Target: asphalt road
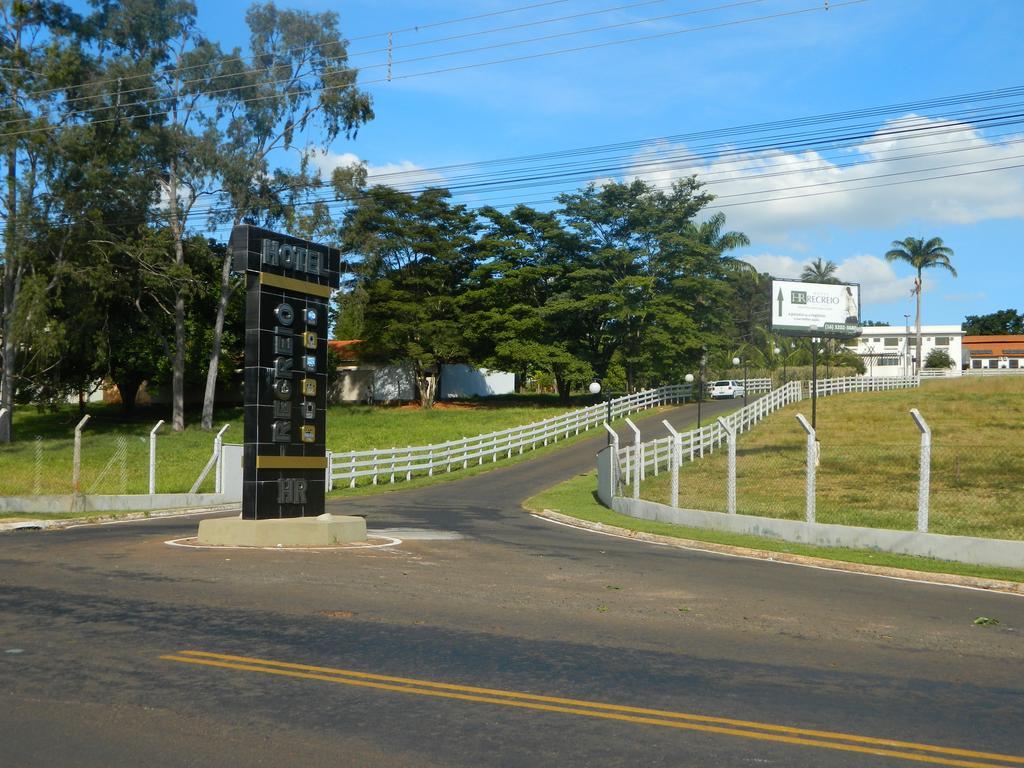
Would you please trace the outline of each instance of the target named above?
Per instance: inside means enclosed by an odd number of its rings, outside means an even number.
[[[183,548],[165,543],[195,534],[197,517],[7,535],[0,538],[0,766],[291,766],[779,766],[1024,765],[1024,601],[1019,597],[662,547],[568,528],[525,514],[520,500],[592,466],[600,435],[531,461],[426,489],[331,502],[332,511],[365,511],[371,531],[391,537],[391,545],[359,550],[298,552]],[[691,406],[670,413],[679,427],[694,417]],[[976,626],[979,615],[1000,623]]]

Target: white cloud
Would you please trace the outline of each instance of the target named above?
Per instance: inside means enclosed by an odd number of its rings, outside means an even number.
[[[406,189],[410,187],[445,186],[445,180],[443,176],[407,160],[377,165],[366,163],[368,182]],[[353,153],[333,153],[328,151],[310,150],[309,159],[325,179],[329,179],[335,168],[349,166],[359,163],[366,162]]]
[[[1004,136],[994,142],[967,124],[951,124],[910,115],[887,123],[857,147],[839,153],[813,150],[791,152],[775,149],[743,153],[685,165],[688,147],[662,142],[650,146],[637,155],[627,178],[638,177],[666,186],[673,180],[695,173],[721,205],[756,200],[761,202],[724,208],[731,228],[746,232],[754,243],[779,243],[796,231],[838,228],[851,229],[891,227],[912,222],[927,224],[969,224],[984,220],[1024,217],[1024,167],[964,175],[973,171],[1024,164],[1024,136]],[[891,132],[912,126],[929,128],[929,135],[891,136]],[[944,175],[954,176],[904,184],[894,183]],[[859,192],[858,187],[873,187]]]
[[[837,276],[841,281],[861,284],[862,305],[868,306],[910,299],[915,277],[898,277],[895,272],[891,263],[871,255],[862,254],[850,257],[838,265]],[[925,289],[929,286],[926,280]]]
[[[798,278],[808,260],[800,261],[790,256],[770,254],[761,254],[751,256],[743,256],[739,257],[745,262],[750,264],[756,268],[758,272],[767,273],[777,278],[784,279],[788,278],[793,279]]]

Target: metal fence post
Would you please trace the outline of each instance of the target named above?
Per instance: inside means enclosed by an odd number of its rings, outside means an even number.
[[[910,413],[921,433],[919,473],[919,486],[917,520],[917,531],[922,532],[927,532],[929,523],[930,467],[931,455],[931,431],[929,426],[916,408],[910,410]]]
[[[37,435],[34,439],[34,471],[33,494],[39,496],[42,492],[43,454],[43,438]]]
[[[613,450],[612,459],[612,495],[614,496],[619,487],[619,475],[620,471],[619,462],[619,437],[617,433],[608,423],[604,423],[603,425],[609,435],[610,440],[610,444]]]
[[[671,435],[670,461],[671,483],[671,506],[678,509],[679,483],[679,473],[681,461],[681,436],[678,432],[667,420],[661,421]]]
[[[816,431],[802,414],[796,414],[796,418],[804,429],[807,434],[806,477],[806,513],[805,518],[807,522],[811,523],[815,522],[815,500],[816,470],[817,456]]]
[[[81,463],[81,431],[90,418],[90,415],[86,414],[77,425],[74,432],[73,460],[72,475],[72,491],[75,496],[79,495],[80,491]]]
[[[231,425],[226,423],[221,429],[215,437],[213,445],[213,451],[209,460],[190,489],[189,493],[194,494],[198,492],[200,487],[208,475],[211,469],[216,465],[218,466],[218,472],[215,476],[215,492],[220,492],[217,485],[221,458],[221,451],[223,435]]]
[[[156,433],[165,422],[161,418],[150,432],[149,461],[149,494],[153,496],[156,492]]]
[[[633,469],[632,473],[633,499],[639,499],[641,477],[643,470],[643,462],[641,436],[640,430],[628,416],[625,421],[634,434],[633,453]]]
[[[736,442],[737,430],[735,427],[731,428],[726,420],[719,416],[716,421],[726,434],[727,438],[727,511],[730,514],[736,514]]]

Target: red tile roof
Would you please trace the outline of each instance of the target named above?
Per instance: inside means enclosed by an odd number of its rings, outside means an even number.
[[[1024,358],[1024,335],[973,335],[963,337],[962,344],[964,349],[970,353],[972,357],[979,358],[1017,357]]]
[[[353,362],[358,360],[359,356],[357,347],[363,342],[357,338],[352,340],[328,340],[329,349],[333,351],[345,362]]]

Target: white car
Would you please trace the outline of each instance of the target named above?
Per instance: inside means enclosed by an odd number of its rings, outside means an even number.
[[[710,389],[710,394],[713,399],[724,398],[740,398],[745,396],[745,388],[742,382],[734,380],[720,380],[712,383]]]

